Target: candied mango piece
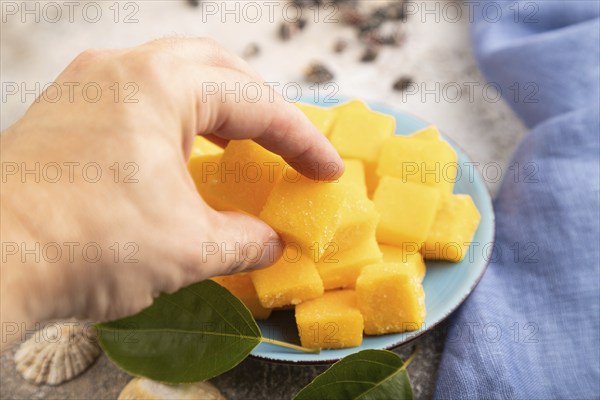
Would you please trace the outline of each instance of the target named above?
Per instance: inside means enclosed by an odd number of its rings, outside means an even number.
[[[347,187],[337,182],[324,182],[314,181],[303,176],[298,176],[298,180],[290,180],[285,177],[279,181],[271,193],[259,217],[281,235],[285,242],[297,244],[306,255],[311,255],[314,262],[318,261],[331,242],[340,224],[345,194]]]
[[[377,228],[377,240],[383,244],[387,244],[403,248],[410,247],[420,248],[427,237],[435,218],[440,196],[439,191],[428,186],[409,182],[403,183],[400,179],[384,176],[381,180],[373,198],[377,211],[382,215]]]
[[[334,108],[328,108],[302,103],[296,103],[296,105],[315,126],[327,137],[329,136],[332,127],[336,118],[336,113]]]
[[[323,284],[314,262],[308,257],[292,249],[289,253],[287,248],[280,260],[273,265],[265,269],[252,271],[250,275],[258,296],[260,302],[263,307],[268,308],[283,307],[289,305],[295,305],[308,300],[321,296],[324,292]]]
[[[472,199],[469,195],[459,194],[457,195],[448,195],[443,197],[440,206],[421,252],[426,259],[459,262],[466,256],[470,244],[476,231],[480,221],[480,214],[475,205]]]
[[[336,107],[337,117],[329,138],[331,142],[343,158],[359,159],[364,162],[367,185],[371,194],[377,185],[378,178],[376,172],[380,152],[384,140],[394,135],[395,131],[395,117],[370,110],[366,104],[359,100],[354,100]]]
[[[422,254],[415,250],[411,251],[407,249],[385,245],[380,245],[379,247],[383,257],[383,262],[388,263],[397,263],[407,269],[418,278],[421,283],[426,275],[426,268]]]
[[[253,215],[258,215],[262,209],[272,189],[280,179],[285,162],[281,157],[265,149],[251,140],[231,140],[227,146],[220,160],[219,174],[219,183],[214,186],[214,195],[227,200],[235,208]]]
[[[421,183],[438,189],[441,194],[452,193],[453,188],[458,168],[457,163],[457,154],[447,142],[440,140],[423,140],[419,138],[408,136],[395,136],[384,140],[376,174],[380,176],[390,176],[398,178],[405,182]]]
[[[356,286],[357,300],[358,307],[364,319],[364,330],[367,335],[377,335],[415,330],[419,329],[424,322],[426,313],[425,306],[425,296],[423,288],[417,277],[401,265],[394,263],[380,263],[364,267],[357,280]]]
[[[376,208],[374,203],[366,197],[362,191],[358,190],[355,187],[347,188],[345,199],[341,207],[341,218],[338,229],[332,240],[333,246],[342,250],[353,246],[356,242],[364,240],[369,237],[374,237],[377,225],[380,219],[380,215]]]
[[[236,297],[250,310],[254,318],[258,320],[262,320],[267,319],[270,315],[272,310],[268,308],[263,307],[260,302],[256,291],[249,274],[247,273],[240,273],[232,275],[214,277],[212,280],[229,290]]]
[[[382,261],[382,254],[374,237],[372,236],[347,248],[341,249],[335,249],[331,251],[327,251],[322,259],[317,264],[318,271],[320,275],[326,290],[341,288],[354,288],[357,279],[361,271],[364,266],[380,262]]]
[[[191,153],[191,157],[198,155],[205,155],[222,154],[224,150],[219,146],[202,136],[195,136],[194,139]]]
[[[299,304],[295,311],[296,321],[302,346],[309,348],[322,348],[326,349],[356,347],[362,343],[363,335],[363,318],[357,307],[356,295],[353,290],[327,292],[321,297]]]
[[[441,140],[441,136],[436,126],[432,125],[431,125],[410,135],[409,137],[411,137],[426,140]]]
[[[204,138],[200,136],[196,136],[194,142],[190,158],[188,164],[188,170],[193,180],[198,192],[208,205],[217,210],[222,211],[236,209],[233,205],[229,203],[225,196],[215,189],[220,180],[220,165],[223,149]]]
[[[343,175],[339,178],[339,182],[343,184],[347,184],[354,185],[360,189],[364,194],[366,198],[367,194],[367,188],[366,183],[365,170],[363,162],[359,160],[353,159],[344,159],[345,171]]]

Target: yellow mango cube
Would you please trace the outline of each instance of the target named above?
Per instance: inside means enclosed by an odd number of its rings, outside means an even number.
[[[221,158],[219,172],[220,182],[215,187],[215,195],[225,199],[236,208],[253,215],[258,215],[262,209],[270,193],[276,184],[280,180],[285,163],[281,157],[265,149],[251,140],[231,140],[227,146]]]
[[[367,198],[367,188],[366,183],[365,170],[363,162],[359,160],[353,159],[344,159],[345,171],[343,175],[339,178],[339,182],[343,184],[349,184],[358,187],[361,191]]]
[[[188,164],[188,170],[194,182],[196,188],[198,192],[207,204],[218,211],[234,210],[235,208],[227,199],[223,194],[216,190],[220,180],[220,166],[223,149],[204,138],[200,136],[196,136],[194,142],[190,158]]]
[[[258,296],[260,302],[263,307],[268,308],[283,307],[289,305],[295,305],[308,300],[321,296],[324,292],[323,284],[314,262],[310,258],[300,253],[294,249],[290,250],[286,248],[281,259],[271,266],[264,269],[252,271],[250,275]]]
[[[447,195],[443,197],[435,218],[424,245],[421,249],[422,254],[426,259],[459,262],[465,257],[471,242],[479,224],[481,216],[472,199],[469,195],[461,194],[456,195]]]
[[[426,140],[441,140],[441,136],[436,126],[432,125],[431,125],[410,135],[409,137],[411,137]]]
[[[363,335],[363,318],[357,307],[356,295],[354,291],[348,290],[327,292],[321,297],[300,304],[296,307],[295,315],[302,346],[309,348],[321,348],[326,349],[356,347],[362,343]]]
[[[329,138],[331,142],[343,158],[359,159],[364,162],[367,184],[370,194],[374,191],[378,181],[376,170],[381,148],[384,140],[394,135],[395,131],[395,117],[370,110],[366,104],[359,100],[354,100],[336,107],[337,117]]]
[[[341,218],[338,229],[332,240],[334,246],[342,250],[354,245],[358,241],[362,241],[369,237],[374,237],[377,225],[380,219],[379,213],[376,209],[375,205],[371,200],[367,198],[363,191],[353,186],[349,186],[346,190],[344,202],[341,206]]]
[[[267,319],[270,315],[272,310],[268,308],[263,307],[260,302],[256,291],[251,279],[250,274],[246,273],[240,273],[232,275],[214,277],[212,280],[229,290],[236,297],[249,309],[255,319],[260,320]]]
[[[394,263],[380,263],[364,267],[357,280],[356,286],[357,300],[358,307],[364,319],[364,330],[366,335],[378,335],[416,330],[420,328],[424,322],[426,314],[425,303],[425,294],[421,283],[415,275],[401,265]]]
[[[259,217],[272,227],[280,234],[286,243],[295,245],[301,248],[305,255],[312,257],[314,263],[318,261],[329,246],[340,224],[345,195],[346,187],[338,182],[324,182],[314,181],[303,176],[298,176],[298,180],[291,180],[284,177],[277,184],[271,193]]]
[[[400,179],[383,176],[373,198],[377,211],[382,215],[377,228],[377,238],[378,242],[403,248],[420,248],[427,237],[433,224],[440,198],[439,190],[424,185],[407,182],[403,183]]]
[[[405,182],[419,183],[437,188],[441,194],[452,194],[457,172],[457,154],[447,142],[440,140],[424,140],[410,136],[395,136],[384,140],[378,164],[377,172],[378,176],[390,176],[398,178]]]
[[[333,127],[336,116],[335,108],[328,108],[302,103],[296,103],[296,105],[305,115],[326,137],[329,136],[332,127]]]
[[[384,263],[395,263],[401,265],[408,270],[418,278],[421,283],[426,275],[426,267],[422,254],[415,249],[404,249],[397,247],[385,245],[379,245],[380,251],[381,251]]]
[[[191,158],[195,156],[200,155],[222,154],[224,150],[219,146],[202,136],[197,135],[194,138],[191,154]]]
[[[354,288],[357,279],[363,267],[372,264],[382,262],[382,255],[374,236],[372,236],[347,248],[341,249],[337,251],[326,252],[323,258],[317,264],[318,271],[320,275],[326,290],[341,288]]]

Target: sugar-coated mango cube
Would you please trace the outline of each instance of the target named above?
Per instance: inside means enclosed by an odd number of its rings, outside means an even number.
[[[259,217],[275,229],[282,237],[286,243],[293,243],[299,246],[305,254],[312,257],[313,261],[318,261],[329,246],[340,224],[345,195],[347,187],[337,182],[321,182],[312,180],[303,176],[298,176],[298,180],[290,180],[284,176],[277,184],[271,193]]]
[[[377,335],[415,330],[419,329],[424,322],[426,313],[425,306],[425,296],[422,285],[416,276],[401,265],[394,263],[381,263],[367,266],[363,268],[357,280],[356,286],[357,300],[358,307],[364,319],[364,330],[367,335]]]
[[[367,188],[366,183],[365,170],[363,162],[359,160],[353,159],[344,159],[345,168],[345,172],[339,179],[339,183],[354,185],[361,189],[366,198],[367,195]]]
[[[260,302],[256,291],[251,279],[250,274],[246,273],[240,273],[232,275],[215,277],[211,279],[227,289],[242,302],[251,312],[254,318],[258,320],[263,320],[268,318],[271,313],[271,309],[263,307]]]
[[[421,183],[438,189],[441,194],[452,194],[457,172],[457,154],[447,142],[440,140],[425,140],[409,136],[394,136],[385,140],[380,154],[377,171],[378,176],[392,176],[400,179],[405,182]]]
[[[324,292],[323,284],[316,267],[315,263],[307,256],[300,253],[295,249],[286,248],[283,255],[280,260],[270,267],[264,269],[252,271],[250,274],[260,302],[263,307],[268,308],[282,307],[289,305],[295,305],[308,300],[321,296]]]
[[[418,278],[422,282],[426,273],[426,267],[422,256],[420,252],[416,251],[416,249],[404,249],[397,247],[386,245],[379,245],[380,250],[382,253],[384,263],[396,263],[406,268]]]
[[[338,248],[343,250],[366,238],[375,236],[375,232],[380,216],[373,202],[367,198],[363,191],[353,186],[349,186],[346,191],[344,201],[341,207],[341,218],[338,229],[331,242]]]
[[[413,133],[408,137],[411,137],[426,140],[441,140],[441,136],[436,126],[432,125]]]
[[[373,198],[377,211],[382,215],[377,228],[377,238],[378,242],[403,248],[412,248],[419,249],[427,237],[433,223],[436,213],[440,197],[439,190],[427,186],[408,182],[404,183],[400,179],[387,176],[383,176]]]
[[[295,315],[302,346],[309,348],[322,348],[326,349],[356,347],[362,343],[363,335],[363,318],[357,307],[355,291],[348,290],[327,292],[321,297],[300,304],[296,307]]]
[[[336,250],[326,252],[324,256],[317,264],[318,271],[320,275],[326,290],[341,288],[354,288],[357,279],[361,271],[364,266],[380,262],[382,261],[382,254],[373,235],[347,248],[333,248]]]
[[[329,136],[332,127],[333,127],[336,116],[336,112],[334,108],[327,108],[308,104],[304,103],[295,103],[306,116],[325,136]]]
[[[337,117],[329,138],[331,142],[343,158],[349,158],[363,160],[365,167],[367,185],[371,194],[374,190],[378,180],[376,172],[380,152],[384,140],[394,135],[395,131],[395,117],[370,110],[364,102],[358,100],[354,100],[336,107]]]
[[[199,135],[194,137],[193,145],[192,146],[191,157],[198,155],[222,154],[224,150],[219,146],[202,136]]]
[[[480,221],[480,214],[470,196],[463,194],[456,195],[447,195],[443,197],[435,218],[424,245],[421,249],[422,254],[426,259],[437,260],[444,260],[458,262],[462,260],[466,256],[470,244],[476,231]]]
[[[249,140],[231,140],[227,146],[221,158],[219,173],[219,184],[215,186],[216,195],[224,198],[237,209],[253,215],[258,215],[262,209],[271,191],[281,177],[285,162],[281,157],[265,149],[253,141]]]
[[[220,174],[219,174],[221,158],[223,153],[223,149],[201,136],[196,136],[194,142],[190,158],[188,164],[188,170],[193,180],[198,192],[208,205],[219,211],[234,210],[235,208],[227,199],[223,194],[214,189],[220,183]]]

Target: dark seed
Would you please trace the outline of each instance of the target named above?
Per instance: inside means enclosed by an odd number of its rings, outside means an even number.
[[[339,39],[335,42],[334,47],[334,52],[337,53],[342,53],[347,47],[347,43],[346,41],[342,39]]]
[[[343,3],[343,4],[339,6],[340,18],[341,22],[345,24],[355,26],[359,26],[364,23],[364,22],[368,16],[364,13],[360,12],[357,7],[353,4],[347,4]]]
[[[247,45],[243,52],[243,58],[247,59],[251,58],[260,54],[260,47],[255,43],[249,43],[251,44]]]
[[[410,87],[414,82],[413,82],[412,78],[408,77],[401,77],[395,81],[393,85],[393,89],[396,91],[404,91]]]
[[[400,1],[393,1],[388,4],[385,8],[385,13],[386,19],[391,20],[401,20],[405,19],[405,13],[404,0]]]
[[[292,29],[290,24],[286,23],[282,23],[280,26],[279,33],[279,37],[283,40],[285,41],[289,40],[292,34]]]
[[[198,7],[200,2],[200,0],[188,0],[189,4],[194,7]]]
[[[385,18],[382,15],[375,13],[371,15],[358,26],[360,34],[372,31],[378,28],[385,22]]]
[[[368,46],[365,50],[360,60],[362,62],[370,62],[374,61],[377,57],[379,53],[379,51],[377,47],[373,46]]]
[[[318,6],[322,4],[323,4],[324,0],[293,0],[294,5],[301,8],[305,8],[313,6]]]
[[[282,40],[287,41],[302,30],[303,30],[307,23],[306,19],[300,19],[293,22],[283,22],[280,26],[279,31],[279,35]]]
[[[319,84],[333,80],[334,76],[332,72],[326,67],[322,64],[317,62],[313,62],[315,63],[310,64],[305,71],[305,79],[310,82]]]
[[[307,23],[307,20],[302,18],[298,20],[297,25],[299,29],[299,30],[303,30],[305,27]]]
[[[380,45],[395,46],[399,46],[404,43],[405,39],[405,34],[398,30],[389,34],[385,34],[377,33],[373,38],[374,42]]]

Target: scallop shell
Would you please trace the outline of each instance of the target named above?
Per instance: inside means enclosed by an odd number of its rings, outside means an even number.
[[[37,332],[29,339],[21,344],[14,356],[17,369],[26,380],[38,385],[56,385],[76,377],[89,367],[100,355],[101,350],[95,339],[94,332],[89,323],[78,321],[63,321],[51,323]]]
[[[134,378],[124,387],[117,400],[214,400],[225,400],[225,398],[219,390],[213,385],[207,382],[200,382],[188,384],[170,385],[157,382],[144,378]]]

